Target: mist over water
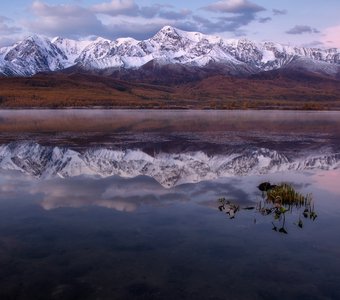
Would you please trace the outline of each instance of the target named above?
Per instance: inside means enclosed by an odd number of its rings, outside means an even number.
[[[339,228],[340,198],[339,177],[340,113],[316,112],[270,112],[158,111],[89,111],[85,110],[33,111],[0,111],[0,299],[336,299],[340,298],[340,236],[335,228]],[[272,230],[277,221],[270,215],[266,216],[248,207],[257,207],[264,197],[257,187],[264,180],[276,184],[284,182],[291,184],[301,195],[311,194],[317,215],[316,221],[303,218],[301,210],[295,209],[286,215],[285,234]],[[234,219],[219,210],[219,198],[224,198],[241,207]],[[297,225],[299,218],[303,219],[303,229]],[[299,168],[281,166],[291,166],[299,161]],[[57,150],[64,155],[56,156]],[[116,153],[125,153],[120,158]]]

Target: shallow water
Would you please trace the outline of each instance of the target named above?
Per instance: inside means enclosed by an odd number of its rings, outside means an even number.
[[[340,207],[339,162],[336,155],[339,151],[340,113],[254,112],[209,112],[59,111],[0,111],[1,143],[14,151],[0,155],[0,299],[340,299],[340,236],[338,232]],[[123,174],[99,175],[80,174],[66,177],[33,175],[28,168],[41,168],[46,173],[47,165],[37,166],[37,161],[27,155],[38,152],[20,152],[13,142],[21,144],[32,141],[45,147],[65,147],[82,154],[90,148],[118,150],[139,150],[156,159],[155,152],[171,154],[161,166],[169,166],[177,162],[174,155],[201,152],[209,157],[234,155],[248,149],[263,148],[279,152],[289,159],[290,167],[295,159],[304,160],[326,155],[335,159],[294,169],[278,169],[280,161],[272,159],[272,168],[258,168],[258,164],[247,164],[252,155],[242,156],[242,176],[232,173],[227,176],[203,177],[182,176],[180,181],[171,181],[171,186],[162,183],[157,176]],[[286,216],[286,234],[272,230],[274,224],[279,224],[272,215],[264,216],[256,210],[241,209],[233,219],[219,210],[219,198],[224,197],[244,208],[257,205],[263,198],[257,187],[263,181],[291,183],[301,194],[311,193],[318,217],[314,221],[305,218],[303,229],[297,226],[301,210],[295,209]],[[182,160],[172,170],[180,166],[185,170],[186,162]],[[197,165],[193,172],[199,172],[203,165]],[[238,159],[231,167],[241,167]],[[72,127],[72,119],[78,125]]]

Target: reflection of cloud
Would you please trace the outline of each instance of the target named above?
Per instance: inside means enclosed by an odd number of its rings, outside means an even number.
[[[131,212],[135,211],[138,207],[135,203],[131,203],[123,200],[120,201],[116,200],[93,200],[84,198],[73,198],[75,199],[66,198],[46,197],[41,203],[42,208],[46,210],[51,210],[64,207],[75,208],[79,208],[87,206],[96,206],[111,209],[117,210],[118,211]]]
[[[151,205],[156,206],[167,205],[175,200],[178,201],[187,201],[186,194],[173,190],[166,189],[153,179],[145,176],[140,176],[129,179],[123,178],[116,176],[103,179],[97,179],[80,176],[82,177],[69,178],[66,180],[58,179],[42,181],[32,187],[31,193],[36,194],[41,194],[43,199],[40,204],[44,209],[49,210],[63,207],[80,208],[80,207],[93,206],[103,207],[119,211],[132,212],[142,205]]]
[[[16,190],[16,186],[13,184],[10,183],[2,185],[0,187],[0,192],[3,193],[8,192],[12,192]]]
[[[103,207],[116,210],[119,211],[132,212],[136,210],[137,209],[137,205],[133,203],[129,203],[125,201],[117,201],[102,200],[100,201],[95,202],[95,203],[96,206]]]
[[[22,194],[29,194],[29,190],[31,189],[31,185],[29,183],[32,179],[31,177],[27,176],[19,171],[15,170],[8,170],[6,171],[0,170],[0,199],[3,198],[11,198],[15,197],[15,195],[19,193]]]
[[[183,184],[170,189],[165,188],[152,178],[145,176],[140,176],[128,179],[115,176],[101,179],[82,176],[63,179],[58,178],[49,180],[38,180],[16,175],[16,171],[11,174],[9,173],[0,177],[0,185],[1,189],[0,197],[23,199],[29,198],[39,202],[44,209],[49,210],[65,207],[74,208],[89,207],[93,206],[102,207],[119,211],[130,212],[136,211],[140,206],[151,206],[158,207],[167,206],[172,204],[193,201],[197,203],[209,201],[216,201],[220,197],[229,197],[241,203],[252,201],[247,192],[239,188],[241,179],[227,179],[215,181],[206,181],[195,184]]]
[[[339,186],[340,171],[338,168],[337,170],[325,171],[321,172],[316,175],[313,176],[313,178],[316,182],[319,188],[322,189],[326,190],[340,196],[340,184]]]
[[[265,181],[269,181],[273,183],[290,182],[296,187],[302,190],[307,188],[306,184],[314,183],[308,187],[309,192],[312,187],[328,191],[336,195],[340,195],[340,187],[338,183],[340,176],[340,169],[331,171],[319,171],[311,175],[291,172],[259,176],[252,176],[232,178],[221,178],[216,180],[185,184],[168,189],[163,187],[153,179],[145,176],[140,176],[128,179],[115,176],[102,179],[82,176],[64,179],[37,180],[22,176],[18,172],[0,173],[0,200],[32,201],[39,204],[46,210],[51,210],[59,208],[101,207],[123,212],[133,212],[143,207],[166,207],[170,205],[191,202],[205,206],[216,208],[218,203],[218,199],[223,197],[241,205],[248,205],[257,201],[261,195],[257,188],[258,184]]]

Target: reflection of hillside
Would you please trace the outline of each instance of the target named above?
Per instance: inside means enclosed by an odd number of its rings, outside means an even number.
[[[16,111],[0,111],[0,129],[1,133],[20,132],[79,132],[136,133],[155,132],[166,133],[187,132],[212,133],[216,132],[247,133],[257,133],[261,131],[268,135],[291,134],[294,129],[294,134],[305,133],[338,133],[340,129],[339,112],[313,112],[257,111],[188,111],[116,110],[23,110]]]

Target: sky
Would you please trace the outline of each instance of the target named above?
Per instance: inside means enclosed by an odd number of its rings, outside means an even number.
[[[165,25],[170,25],[183,30],[192,31],[197,31],[207,34],[212,34],[227,38],[247,38],[258,42],[267,41],[272,41],[290,45],[327,48],[340,48],[340,0],[202,0],[189,1],[177,0],[80,0],[11,0],[0,2],[0,47],[9,45],[29,35],[38,34],[53,38],[57,36],[75,39],[87,39],[99,36],[113,40],[119,37],[132,37],[140,40],[150,38]]]

